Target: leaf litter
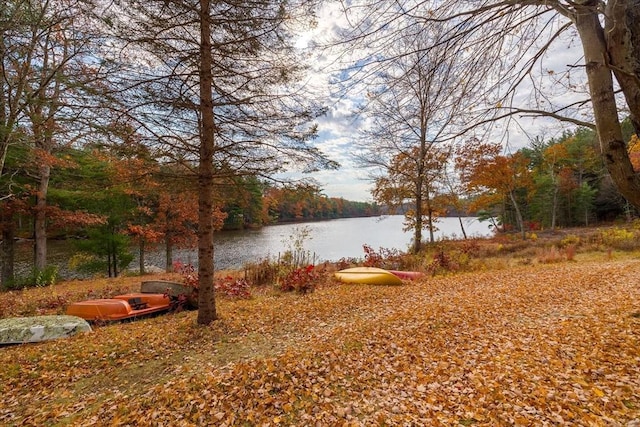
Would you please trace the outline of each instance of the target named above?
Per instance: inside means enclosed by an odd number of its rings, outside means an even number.
[[[93,333],[64,340],[0,349],[0,425],[133,425],[148,426],[245,425],[392,426],[511,425],[640,426],[640,300],[640,260],[543,265],[432,278],[398,287],[340,285],[324,287],[309,295],[269,294],[243,301],[221,300],[218,305],[221,319],[208,327],[195,326],[195,313],[184,313],[97,328]]]

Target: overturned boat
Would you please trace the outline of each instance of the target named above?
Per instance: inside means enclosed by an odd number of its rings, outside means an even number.
[[[403,284],[403,280],[415,280],[422,277],[424,273],[412,271],[387,270],[374,267],[354,267],[341,270],[335,273],[335,277],[343,283],[353,283],[379,285],[399,285]]]
[[[402,285],[403,283],[401,278],[387,270],[374,267],[355,267],[342,270],[335,273],[335,277],[343,283],[353,283],[379,285]]]
[[[41,316],[10,318],[0,319],[0,345],[4,345],[28,343],[32,343],[63,338],[67,338],[82,332],[90,332],[92,329],[85,319],[76,316],[66,315],[49,315],[45,316]]]
[[[130,293],[128,294],[119,295],[109,299],[99,299],[76,302],[69,305],[66,311],[68,315],[76,316],[89,321],[117,321],[136,318],[162,312],[171,310],[171,300],[168,294],[138,293]]]

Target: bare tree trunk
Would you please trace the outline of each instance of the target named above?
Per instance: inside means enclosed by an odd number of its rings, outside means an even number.
[[[557,216],[558,198],[559,188],[554,184],[553,196],[552,198],[551,229],[553,231],[555,231],[556,225]]]
[[[42,164],[39,169],[40,179],[36,199],[34,226],[34,268],[40,271],[46,269],[47,259],[47,238],[46,219],[47,197],[50,178],[51,168],[48,164]]]
[[[597,130],[599,138],[601,151],[605,164],[620,193],[635,206],[640,206],[640,177],[634,172],[623,137],[617,111],[612,73],[608,63],[608,55],[604,31],[600,23],[596,7],[597,1],[589,1],[589,7],[577,7],[575,23],[580,36],[584,51],[586,69]]]
[[[458,218],[462,233],[465,240],[468,238],[466,232],[465,228],[463,224],[462,218],[459,214],[458,217]]]
[[[15,237],[13,224],[5,219],[6,223],[1,227],[2,229],[0,248],[1,276],[1,284],[4,289],[14,280],[15,243],[14,238]]]
[[[516,220],[518,224],[521,234],[523,240],[526,239],[526,232],[524,226],[524,222],[522,214],[514,194],[513,195],[513,191],[510,191],[509,194],[510,199],[513,204],[515,210],[516,216]]]
[[[213,180],[214,172],[213,167],[214,137],[215,125],[213,109],[212,88],[213,83],[212,68],[211,33],[210,0],[200,0],[200,59],[200,109],[201,119],[198,178],[199,193],[198,224],[198,246],[199,298],[197,324],[206,325],[217,319],[214,286],[213,206]]]
[[[165,234],[165,259],[166,267],[165,271],[168,272],[172,272],[173,268],[173,254],[172,256],[173,249],[173,245],[172,245],[170,233]]]
[[[144,275],[146,273],[145,270],[145,242],[144,238],[140,237],[139,250],[139,271],[140,275]]]
[[[413,253],[415,254],[419,253],[422,245],[422,229],[423,225],[422,212],[422,180],[418,178],[416,189],[415,212],[414,242],[413,247]]]
[[[421,251],[422,243],[423,213],[423,189],[425,185],[425,163],[427,146],[426,143],[426,130],[424,114],[423,108],[420,112],[420,138],[419,143],[418,162],[416,170],[417,174],[415,187],[416,192],[415,203],[416,208],[415,211],[416,216],[415,220],[414,241],[413,253],[417,254]]]

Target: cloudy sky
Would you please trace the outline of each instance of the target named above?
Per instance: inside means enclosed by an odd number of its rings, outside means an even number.
[[[341,69],[347,64],[355,62],[359,58],[357,50],[339,52],[340,58],[336,59],[337,51],[328,52],[324,50],[314,49],[317,54],[313,59],[314,72],[310,79],[310,86],[319,93],[334,94],[325,98],[329,109],[327,115],[319,120],[319,137],[316,145],[332,159],[339,162],[342,166],[339,170],[315,172],[312,176],[324,190],[324,194],[330,197],[342,197],[349,200],[372,201],[370,191],[372,187],[366,171],[356,165],[353,155],[353,148],[362,122],[354,115],[358,102],[359,91],[352,92],[346,97],[338,95],[338,88],[331,84],[346,74]],[[583,73],[572,72],[570,78],[562,72],[573,68],[580,63],[581,49],[576,43],[576,38],[569,35],[558,41],[536,69],[540,76],[537,80],[527,83],[546,86],[550,97],[544,101],[551,105],[566,102],[568,98],[583,99],[586,88],[584,80],[579,81],[578,76]],[[520,117],[494,126],[492,139],[501,141],[507,150],[513,151],[527,145],[530,140],[537,136],[547,139],[558,136],[566,129],[574,129],[574,125],[566,125],[549,119]],[[342,27],[346,27],[348,24],[337,2],[325,2],[318,15],[318,25],[315,30],[303,34],[299,42],[301,47],[314,47],[323,44]],[[523,108],[527,108],[534,102],[540,102],[535,93],[524,85],[513,102]],[[566,89],[569,79],[574,89],[573,93],[568,95]],[[553,84],[555,90],[549,90]]]

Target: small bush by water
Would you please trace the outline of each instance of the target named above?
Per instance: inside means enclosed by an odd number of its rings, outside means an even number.
[[[36,287],[41,287],[54,285],[58,276],[58,268],[55,266],[48,266],[41,270],[36,268],[32,269],[30,273],[26,275],[16,277],[13,281],[4,285],[5,290],[15,290]]]

